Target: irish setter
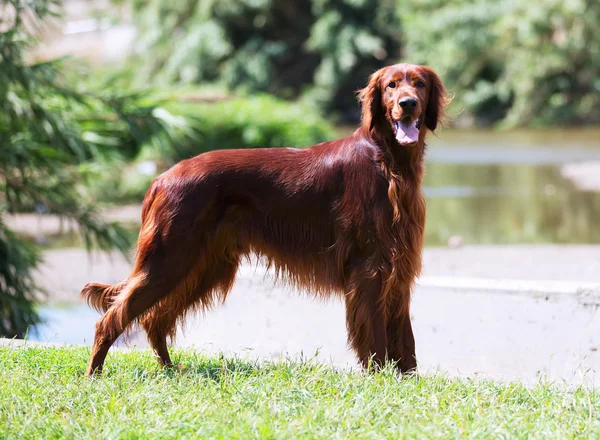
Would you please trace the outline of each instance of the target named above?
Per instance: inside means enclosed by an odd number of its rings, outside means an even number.
[[[106,313],[98,321],[87,375],[101,371],[109,348],[132,323],[140,322],[161,365],[171,365],[166,338],[174,339],[177,326],[192,309],[206,309],[226,299],[241,260],[252,254],[265,258],[278,276],[319,296],[339,295],[345,300],[348,340],[364,366],[394,361],[402,373],[416,369],[415,346],[409,313],[412,285],[420,272],[425,220],[425,202],[420,188],[424,170],[425,133],[436,130],[446,103],[446,92],[439,78],[429,67],[399,64],[376,71],[359,95],[362,106],[362,125],[349,137],[304,148],[216,150],[181,162],[154,180],[144,199],[136,259],[130,276],[116,285],[87,284],[81,292],[91,306]]]

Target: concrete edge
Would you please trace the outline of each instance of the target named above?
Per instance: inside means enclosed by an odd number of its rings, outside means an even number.
[[[471,293],[493,293],[513,295],[522,295],[535,298],[556,299],[574,299],[585,305],[600,305],[600,283],[556,281],[546,280],[531,280],[497,279],[441,276],[424,276],[415,281],[418,287],[429,288],[450,289],[456,291],[467,291]]]
[[[80,347],[83,345],[76,344],[58,343],[44,342],[32,341],[21,339],[0,337],[0,346],[11,347],[20,347],[25,348],[29,346],[44,347]]]

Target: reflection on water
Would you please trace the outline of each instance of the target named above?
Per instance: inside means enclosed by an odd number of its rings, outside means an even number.
[[[447,130],[437,138],[432,139],[427,154],[427,173],[423,183],[428,205],[426,235],[426,245],[444,245],[452,235],[461,235],[467,244],[544,243],[600,243],[600,228],[597,224],[600,217],[600,192],[580,191],[560,174],[561,166],[569,163],[600,160],[600,130],[573,131],[481,132],[466,132]]]
[[[86,304],[69,304],[60,305],[54,304],[47,304],[40,307],[39,312],[43,322],[28,334],[27,339],[31,341],[55,343],[62,343],[84,345],[91,345],[94,339],[95,325],[96,321],[100,318],[100,314],[92,309]],[[147,344],[144,339],[137,338],[140,330],[136,328],[131,333],[127,344],[120,338],[115,342],[115,346],[134,346],[145,347]]]
[[[95,323],[98,319],[100,315],[86,305],[76,304],[62,307],[45,305],[40,308],[39,313],[44,322],[43,324],[38,326],[36,330],[28,335],[28,339],[34,341],[50,342],[88,345],[93,342]]]

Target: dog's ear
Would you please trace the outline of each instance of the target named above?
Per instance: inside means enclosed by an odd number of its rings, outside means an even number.
[[[429,130],[434,131],[439,123],[443,120],[445,108],[449,104],[450,100],[447,95],[444,85],[438,75],[431,69],[427,67],[423,67],[424,72],[428,76],[430,85],[429,92],[429,96],[424,121],[425,125]]]
[[[362,107],[361,119],[364,133],[369,133],[377,122],[381,120],[383,116],[383,113],[380,82],[386,68],[382,68],[371,75],[368,82],[367,86],[358,92],[358,98]]]

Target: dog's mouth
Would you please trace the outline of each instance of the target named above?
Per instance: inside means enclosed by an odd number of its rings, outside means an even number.
[[[397,141],[400,145],[407,146],[411,145],[417,142],[419,138],[419,131],[421,124],[422,117],[420,117],[414,121],[409,117],[402,119],[393,121],[393,124]]]

